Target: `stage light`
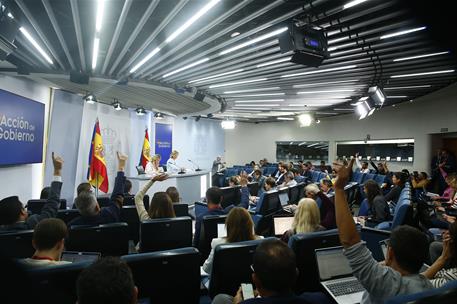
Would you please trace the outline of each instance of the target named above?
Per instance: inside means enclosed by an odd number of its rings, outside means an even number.
[[[221,123],[221,127],[225,130],[229,130],[234,129],[236,124],[235,121],[231,120],[223,120]]]
[[[299,124],[300,122],[300,127],[306,127],[310,126],[313,120],[313,119],[310,113],[306,113],[298,116]]]
[[[142,116],[146,114],[146,110],[142,107],[138,107],[135,111],[136,111],[137,116]]]
[[[157,112],[154,114],[154,118],[160,120],[162,120],[164,117],[165,116],[161,113],[159,112]]]
[[[121,104],[119,103],[121,102],[116,101],[112,104],[115,110],[120,111],[122,108]]]
[[[95,104],[93,103],[97,102],[97,100],[95,96],[96,95],[91,94],[87,94],[87,95],[83,97],[83,100],[88,104]]]

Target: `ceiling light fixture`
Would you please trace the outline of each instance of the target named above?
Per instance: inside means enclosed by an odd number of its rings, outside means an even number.
[[[164,116],[161,112],[157,112],[154,114],[154,118],[160,120],[164,119]]]
[[[366,0],[354,0],[352,1],[351,1],[347,3],[343,6],[343,9],[347,9],[362,3],[368,1]]]
[[[165,78],[169,76],[173,75],[182,71],[198,65],[206,62],[210,60],[209,59],[208,57],[200,60],[187,65],[172,71],[168,73],[163,75],[162,77]]]
[[[281,78],[285,78],[298,76],[315,74],[327,72],[337,71],[341,70],[352,69],[357,67],[357,65],[350,65],[348,66],[344,66],[340,67],[330,68],[319,70],[310,71],[306,72],[291,74],[281,75]]]
[[[300,127],[306,127],[310,126],[313,120],[313,118],[310,113],[306,113],[298,116],[299,124],[300,122]]]
[[[221,125],[222,129],[227,130],[229,130],[234,129],[236,124],[234,120],[230,120],[226,119],[228,120],[223,120],[221,123]]]
[[[261,100],[236,100],[233,102],[238,103],[251,103],[268,102],[282,102],[285,100],[283,99],[263,99]]]
[[[271,61],[265,63],[259,64],[256,66],[258,68],[271,65],[278,63],[289,61],[292,57],[290,56],[288,57],[287,57]]]
[[[352,80],[334,81],[330,82],[312,83],[306,84],[294,85],[291,87],[296,88],[300,88],[312,86],[318,86],[322,85],[337,84],[341,83],[356,82],[360,80],[358,79],[352,79]]]
[[[265,81],[268,79],[266,78],[262,78],[258,79],[255,79],[243,81],[234,82],[218,84],[214,85],[210,85],[209,88],[215,88],[228,86],[244,84],[252,83],[257,82]]]
[[[386,96],[386,98],[391,99],[397,99],[406,98],[409,96],[400,95],[396,95],[398,96]]]
[[[96,32],[100,32],[102,27],[102,23],[104,12],[104,0],[98,0],[97,3],[97,7],[96,24]]]
[[[281,28],[253,39],[240,44],[223,51],[218,54],[220,55],[224,55],[245,47],[252,44],[259,42],[282,33],[289,29],[287,28],[289,27],[283,27]]]
[[[432,86],[430,85],[419,85],[415,86],[411,86],[395,87],[387,87],[383,89],[385,90],[395,90],[408,89],[425,88],[429,88]]]
[[[223,94],[234,94],[239,93],[256,92],[261,91],[261,92],[265,91],[278,90],[282,89],[279,87],[270,87],[268,88],[250,89],[245,90],[227,91],[223,92]]]
[[[19,29],[20,31],[29,41],[35,48],[44,58],[48,63],[53,64],[53,62],[46,52],[44,51],[36,41],[24,27],[20,27]]]
[[[450,51],[446,51],[442,52],[432,53],[426,54],[413,56],[407,57],[397,58],[392,60],[395,62],[403,61],[416,59],[429,57],[441,55],[448,54],[449,52]]]
[[[93,52],[92,57],[92,70],[96,69],[99,46],[100,39],[98,38],[94,38]]]
[[[316,119],[315,122],[316,124],[320,124],[318,123],[322,122],[318,119]]]
[[[262,107],[278,107],[281,105],[279,104],[259,104],[247,105],[243,104],[243,105],[236,104],[235,106],[234,104],[234,107],[239,108],[248,107],[252,107],[250,108],[255,107],[259,108]]]
[[[292,117],[277,117],[277,120],[291,121],[296,120]]]
[[[235,70],[227,72],[214,75],[198,79],[189,81],[188,83],[200,82],[208,79],[217,78],[223,76],[232,74],[237,73],[244,71],[244,69],[238,69],[236,70]]]
[[[221,0],[212,0],[202,8],[173,33],[166,39],[166,43],[168,43],[172,41],[180,34],[189,27],[196,21],[206,13],[220,1]]]
[[[112,104],[115,110],[120,111],[122,108],[121,104],[119,103],[121,102],[116,101]]]
[[[455,69],[451,69],[453,70],[444,70],[428,72],[416,73],[409,74],[393,75],[389,77],[391,78],[399,78],[410,77],[421,76],[439,74],[450,73],[455,72]]]
[[[240,32],[234,32],[229,36],[232,38],[236,37],[236,36],[240,35]]]
[[[138,63],[130,70],[130,73],[133,73],[139,69],[137,68],[139,68],[151,58],[161,50],[159,49],[161,48],[157,47],[152,51]]]
[[[135,111],[136,111],[137,116],[142,116],[146,114],[146,110],[142,107],[138,107]]]
[[[385,39],[389,38],[403,35],[419,31],[426,29],[426,27],[424,26],[421,27],[413,28],[412,29],[404,30],[388,34],[381,36],[380,39]]]
[[[87,94],[87,95],[83,97],[83,100],[88,104],[95,104],[93,103],[97,102],[97,100],[95,96],[96,95],[91,94]]]
[[[335,90],[331,90],[313,91],[300,91],[296,93],[298,94],[314,94],[331,93],[349,92],[353,92],[355,90],[353,89],[339,89]]]
[[[284,93],[267,93],[265,94],[256,94],[242,95],[234,96],[234,98],[247,97],[256,97],[273,96],[282,96],[286,94]]]

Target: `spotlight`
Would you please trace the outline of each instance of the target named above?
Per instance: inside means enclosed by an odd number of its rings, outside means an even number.
[[[154,119],[155,118],[159,120],[163,119],[164,117],[164,115],[162,113],[158,112],[157,111],[154,115]]]
[[[313,118],[310,113],[306,113],[298,116],[299,121],[300,125],[300,127],[306,127],[310,126],[313,120]]]
[[[118,111],[122,109],[122,107],[120,103],[118,102],[114,102],[113,105],[114,109]]]
[[[318,123],[322,122],[318,119],[316,119],[315,122],[316,124],[320,124]]]
[[[184,120],[187,120],[189,118],[185,116],[181,118]]]
[[[384,93],[382,89],[377,86],[373,86],[375,87],[370,87],[368,90],[369,97],[371,98],[374,103],[374,106],[377,107],[381,107],[383,104],[386,98]]]
[[[207,118],[212,118],[213,116],[212,112],[211,114],[210,112],[208,115],[207,113]]]
[[[231,120],[223,120],[221,123],[221,127],[225,130],[230,130],[235,128],[235,121]]]
[[[138,107],[135,111],[137,112],[135,113],[139,116],[142,116],[146,114],[146,110],[142,107]]]
[[[85,95],[83,98],[84,101],[89,104],[93,104],[98,101],[97,100],[95,96],[96,95],[94,95],[90,93],[90,94]]]
[[[199,116],[196,117],[195,120],[197,123],[201,118],[200,114]]]

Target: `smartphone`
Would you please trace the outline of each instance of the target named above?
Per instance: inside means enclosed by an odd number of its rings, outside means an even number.
[[[246,283],[242,283],[241,286],[243,298],[243,300],[251,299],[254,298],[254,293],[252,284]]]

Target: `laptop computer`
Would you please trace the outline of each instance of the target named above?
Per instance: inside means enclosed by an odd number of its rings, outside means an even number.
[[[101,257],[101,253],[99,252],[87,252],[67,251],[63,251],[61,256],[61,260],[63,261],[74,262],[84,262],[82,261],[94,262]]]
[[[347,259],[343,253],[343,248],[341,247],[332,247],[315,250],[317,265],[321,284],[331,296],[338,304],[353,304],[361,302],[363,293],[365,290],[358,280],[353,276],[351,268]]]
[[[225,223],[218,223],[217,226],[217,236],[218,238],[225,237],[227,236],[227,232],[226,230]]]
[[[291,229],[294,218],[295,217],[275,217],[273,218],[274,222],[274,233],[276,236],[280,236],[284,234],[287,230]]]
[[[289,197],[287,192],[283,192],[281,193],[280,191],[279,195],[279,199],[282,207],[286,206],[287,205],[289,201]]]

